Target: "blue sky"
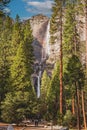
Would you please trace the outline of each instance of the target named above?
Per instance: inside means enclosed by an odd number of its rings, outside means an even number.
[[[51,9],[53,1],[54,0],[12,0],[8,6],[10,8],[5,8],[5,11],[10,12],[10,15],[12,18],[16,18],[15,17],[17,13],[19,15],[21,19],[26,19],[38,14],[42,14],[41,13],[45,15],[50,16],[51,14]]]

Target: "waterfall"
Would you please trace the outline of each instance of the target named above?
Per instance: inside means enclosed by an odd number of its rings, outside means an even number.
[[[39,74],[37,77],[38,79],[37,92],[37,98],[41,97],[40,96],[40,83],[41,75],[41,71],[40,69]]]
[[[34,69],[35,67],[34,72],[34,73],[32,77],[33,77],[34,87],[36,92],[37,98],[40,98],[40,91],[41,77],[42,73],[46,66],[46,61],[48,57],[50,54],[50,42],[49,44],[50,40],[50,21],[48,21],[46,32],[46,36],[44,40],[45,42],[46,43],[42,46],[41,55],[41,60],[34,64]]]
[[[42,49],[42,53],[41,62],[45,61],[46,59],[46,54],[47,56],[44,46]]]
[[[49,57],[50,53],[50,42],[49,44],[50,40],[50,22],[49,20],[47,27],[47,31],[46,44],[46,53]]]

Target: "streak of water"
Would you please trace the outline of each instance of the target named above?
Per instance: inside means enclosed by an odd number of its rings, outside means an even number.
[[[40,69],[39,74],[37,77],[38,77],[38,81],[37,92],[37,98],[41,97],[40,96],[40,83],[41,75],[41,71]]]
[[[50,22],[49,20],[47,27],[47,31],[46,44],[46,53],[49,57],[50,53]]]

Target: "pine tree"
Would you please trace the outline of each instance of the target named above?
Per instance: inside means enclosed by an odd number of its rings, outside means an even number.
[[[18,15],[17,14],[13,27],[12,34],[11,47],[11,55],[10,59],[12,63],[17,52],[17,50],[20,44],[21,39],[23,39],[23,34],[22,33],[20,19]]]
[[[32,29],[31,31],[30,21],[27,21],[27,22],[24,27],[24,33],[23,31],[24,35],[24,40],[26,44],[26,48],[28,48],[28,52],[27,55],[29,59],[29,61],[32,67],[34,59],[33,47],[32,44],[33,40]]]
[[[9,90],[10,84],[9,83],[10,69],[10,65],[9,60],[10,56],[10,52],[11,42],[10,44],[11,37],[11,33],[12,29],[11,31],[12,24],[12,20],[7,16],[4,22],[4,24],[2,28],[2,31],[0,39],[0,91],[1,89],[0,94],[0,103],[2,101],[5,96],[5,95]]]
[[[63,57],[62,50],[62,30],[63,32],[62,27],[63,13],[63,0],[59,1],[61,0],[55,0],[52,8],[53,12],[50,24],[51,28],[50,29],[50,40],[51,38],[50,43],[54,43],[55,45],[55,43],[59,44],[60,48],[60,112],[62,115],[63,111],[63,70],[62,55]]]
[[[32,32],[30,28],[30,27],[29,23],[28,25],[24,25],[24,30],[22,32],[25,34],[21,37],[23,38],[19,40],[19,46],[17,50],[17,54],[14,56],[14,60],[12,65],[11,68],[11,74],[13,83],[16,88],[16,89],[20,90],[21,88],[21,90],[27,88],[25,89],[29,89],[30,88],[31,90],[31,75],[33,71],[33,52],[32,43],[33,39],[32,36]],[[17,29],[19,26],[18,24]]]
[[[80,121],[80,106],[79,97],[79,93],[82,88],[84,85],[84,74],[83,69],[81,63],[79,59],[76,55],[74,55],[68,60],[67,69],[68,73],[67,77],[69,77],[69,79],[68,83],[71,83],[74,87],[75,94],[77,107],[77,124],[79,130],[81,126]]]
[[[50,43],[53,44],[57,43],[59,41],[60,35],[59,37],[60,25],[60,9],[61,9],[60,5],[60,1],[58,0],[54,0],[54,3],[52,8],[52,12],[53,12],[51,17],[50,24]]]
[[[24,24],[20,26],[19,17],[17,16],[16,22],[15,22],[13,30],[14,33],[12,34],[18,34],[18,37],[14,35],[12,37],[12,45],[10,49],[12,49],[11,52],[13,52],[9,64],[10,62],[10,71],[11,75],[8,77],[12,78],[9,80],[11,81],[10,84],[11,88],[9,92],[6,94],[6,98],[4,98],[4,101],[3,101],[1,106],[2,110],[2,116],[3,120],[7,121],[8,122],[14,122],[18,123],[24,119],[25,118],[30,118],[33,114],[33,108],[34,104],[33,104],[35,99],[33,98],[35,97],[33,88],[31,84],[31,75],[33,71],[33,53],[32,42],[33,40],[31,28],[29,22],[28,24]],[[9,117],[8,119],[8,115],[9,113]],[[11,40],[10,38],[9,40]],[[8,54],[7,52],[6,54]]]
[[[17,92],[10,92],[6,94],[6,98],[4,100],[1,105],[1,111],[2,109],[1,114],[2,114],[1,116],[3,120],[4,121],[10,123],[14,122],[14,123],[18,124],[26,118],[28,119],[32,117],[33,115],[33,108],[35,100],[34,95],[30,95],[32,94],[28,91],[22,91],[24,92],[20,91],[15,91]]]
[[[49,85],[50,81],[50,80],[49,76],[48,76],[46,71],[45,70],[42,76],[42,77],[41,81],[42,79],[41,84],[41,98],[44,98],[41,100],[44,100],[44,103],[47,99],[47,94],[49,87],[50,83]]]
[[[68,57],[68,58],[74,54],[78,54],[79,44],[80,40],[79,39],[79,35],[76,27],[77,23],[76,19],[75,4],[70,2],[67,2],[66,8],[65,13],[66,11],[65,16],[64,30],[63,33],[63,51],[64,57]]]
[[[28,44],[23,41],[21,41],[18,49],[17,54],[14,59],[14,61],[11,68],[11,74],[13,83],[14,89],[24,91],[22,90],[28,89],[26,90],[30,89],[30,91],[32,90],[31,85],[31,80],[30,82],[32,71],[31,65],[29,57],[30,56],[29,53],[30,53],[27,46],[25,45]]]
[[[23,37],[24,38],[20,40],[19,46],[17,50],[17,53],[14,58],[13,64],[11,66],[11,83],[12,81],[11,95],[14,95],[13,100],[15,100],[13,103],[13,108],[10,108],[10,110],[13,109],[15,109],[13,113],[10,114],[14,114],[19,113],[16,115],[18,122],[23,119],[23,114],[26,117],[31,114],[33,109],[31,110],[33,104],[34,92],[31,82],[31,75],[33,71],[32,67],[33,61],[32,57],[30,56],[33,56],[32,51],[30,47],[31,47],[31,35],[32,37],[31,33],[27,36],[30,38],[30,42],[28,38],[28,41],[27,38]],[[5,111],[5,106],[6,98],[4,102],[3,101],[4,106],[2,105],[3,108],[2,112],[3,119],[7,118],[7,114],[6,112],[6,117],[3,116],[4,115],[3,111]],[[8,97],[9,92],[7,95],[7,99]],[[16,100],[18,100],[18,104],[16,101]],[[11,100],[8,101],[11,103]],[[14,117],[13,120],[15,120],[16,121]],[[32,62],[31,60],[32,58]],[[15,108],[16,106],[16,110]],[[25,35],[26,37],[26,34]]]
[[[80,59],[81,58],[80,56],[81,52],[80,52],[82,48],[81,45],[80,37],[79,36],[79,32],[77,28],[78,27],[77,25],[79,21],[78,21],[77,17],[81,15],[82,5],[80,2],[82,1],[77,2],[79,3],[74,2],[70,2],[68,1],[66,5],[65,21],[64,25],[63,40],[63,54],[64,54],[63,58],[64,70],[67,71],[66,69],[67,63],[70,57],[72,57],[73,54],[77,55]],[[76,95],[76,93],[75,88],[74,90],[73,88],[74,92],[73,94],[71,89],[72,101],[74,101],[75,101],[75,94],[78,98],[78,95]],[[74,102],[71,103],[73,103],[72,105],[74,115],[75,113],[75,107],[74,109],[75,105]],[[79,123],[78,127],[80,130],[80,123],[78,118],[78,125]],[[72,83],[71,86],[73,87]],[[76,99],[78,100],[80,99]],[[78,102],[80,101],[77,101]]]
[[[58,62],[55,66],[55,68],[53,72],[51,81],[48,91],[48,95],[47,93],[48,97],[48,111],[50,115],[49,114],[50,118],[53,120],[54,124],[58,119],[59,106],[61,106],[59,104],[60,100],[59,95],[60,91],[59,82],[59,64]],[[54,110],[55,107],[55,112]]]

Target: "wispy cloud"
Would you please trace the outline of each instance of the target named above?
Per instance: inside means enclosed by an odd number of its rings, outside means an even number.
[[[27,20],[32,17],[21,17],[21,21],[26,20]]]
[[[12,11],[8,8],[6,6],[3,11],[4,11],[4,13],[8,14]]]
[[[51,14],[51,10],[53,1],[51,0],[37,1],[39,0],[30,1],[32,0],[24,0],[22,1],[26,2],[26,10],[31,13],[36,14],[40,14],[41,13],[46,15],[50,15]]]

